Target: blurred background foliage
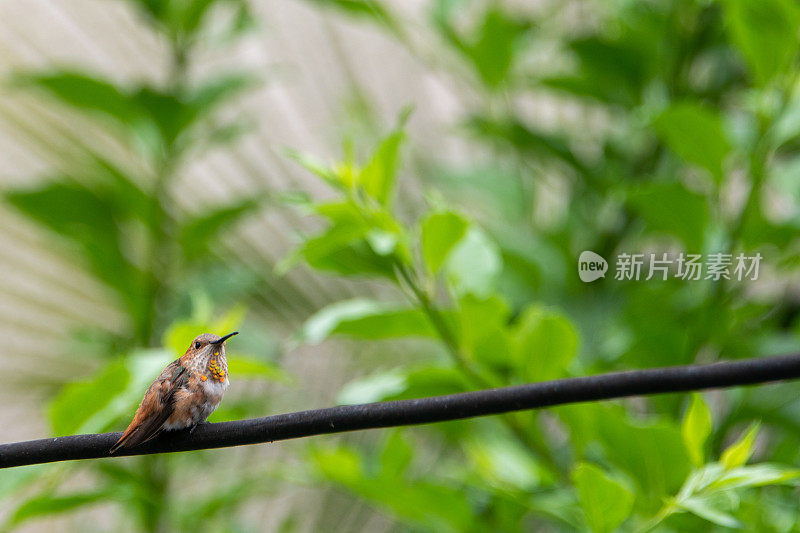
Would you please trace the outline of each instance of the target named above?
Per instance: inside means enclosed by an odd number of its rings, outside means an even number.
[[[325,400],[345,404],[424,396],[633,368],[785,353],[800,348],[800,108],[797,60],[800,8],[793,0],[554,2],[520,3],[440,0],[422,3],[425,24],[413,23],[394,5],[373,0],[316,0],[309,5],[374,27],[452,85],[464,108],[447,133],[469,147],[458,161],[448,161],[412,135],[415,101],[395,102],[401,113],[387,120],[352,75],[339,126],[341,156],[334,161],[306,151],[284,150],[286,161],[304,168],[327,190],[276,190],[265,180],[258,193],[178,211],[182,186],[173,184],[189,160],[212,149],[231,149],[252,118],[219,112],[264,79],[265,71],[197,76],[191,65],[198,46],[227,47],[247,32],[263,31],[247,2],[227,0],[133,0],[127,3],[169,51],[163,80],[123,84],[70,68],[20,72],[11,79],[13,90],[30,92],[99,124],[114,149],[81,152],[71,171],[4,191],[5,202],[52,237],[52,244],[102,284],[123,314],[125,325],[112,334],[85,328],[75,332],[84,353],[97,358],[90,375],[50,376],[52,396],[44,411],[55,435],[122,429],[148,382],[200,332],[244,331],[231,347],[232,390],[212,421],[268,414],[274,400],[288,394],[297,401],[280,407],[295,410],[318,389],[330,393]],[[786,385],[581,405],[431,426],[309,440],[292,447],[289,461],[261,455],[262,447],[15,469],[0,478],[6,528],[35,527],[37,519],[101,506],[116,530],[260,530],[266,527],[246,511],[269,505],[293,487],[321,493],[312,506],[291,504],[274,530],[595,531],[796,530],[800,413],[795,407],[798,385]],[[614,281],[613,259],[618,253],[760,253],[763,257],[759,281]],[[301,301],[307,319],[288,323],[291,336],[271,330],[264,296],[296,269],[306,269],[323,288],[341,278],[356,279],[354,296],[313,309]],[[298,229],[296,248],[278,263],[226,254],[221,243],[264,211],[315,221]],[[322,350],[321,342],[347,354],[350,381],[334,392],[323,376],[298,391],[285,368],[303,350]],[[607,278],[587,285],[575,275],[578,254],[592,249],[613,262]]]

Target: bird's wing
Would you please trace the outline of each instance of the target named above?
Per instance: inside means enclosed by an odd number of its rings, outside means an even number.
[[[185,367],[180,364],[180,358],[169,365],[148,389],[131,423],[121,437],[110,449],[111,454],[120,448],[136,446],[149,440],[159,433],[163,425],[174,411],[174,398],[175,392],[187,384],[190,373]]]

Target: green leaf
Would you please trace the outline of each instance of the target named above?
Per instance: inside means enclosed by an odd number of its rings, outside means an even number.
[[[20,74],[15,77],[16,83],[22,86],[32,86],[43,90],[67,104],[78,109],[87,111],[98,112],[116,120],[122,124],[132,124],[142,119],[142,111],[133,99],[121,89],[112,83],[89,75],[68,71],[58,71],[48,74]]]
[[[424,337],[431,338],[436,337],[436,332],[426,315],[418,309],[396,309],[379,312],[356,319],[346,320],[341,321],[331,333],[337,335],[345,335],[365,339],[377,339],[407,337]]]
[[[141,187],[137,178],[122,167],[98,154],[92,153],[93,162],[96,167],[94,171],[97,175],[96,183],[92,184],[99,198],[106,202],[117,218],[140,220],[144,225],[152,230],[157,223],[154,216],[157,199],[152,196]]]
[[[493,426],[483,431],[472,431],[470,436],[462,441],[461,445],[470,461],[473,469],[494,488],[504,490],[535,491],[551,481],[548,475],[525,446],[505,432],[499,430],[498,426]]]
[[[218,33],[222,33],[221,38],[226,39],[237,35],[248,28],[253,22],[245,1],[238,0],[129,0],[135,5],[147,16],[148,21],[161,31],[166,33],[173,41],[184,40],[191,42],[197,39],[199,34],[204,28],[206,19],[214,6],[227,4],[231,7],[232,16],[219,18],[227,22],[227,26],[223,28],[214,28]]]
[[[713,490],[729,490],[741,488],[758,487],[772,485],[797,485],[800,478],[800,469],[778,464],[761,463],[753,465],[748,465],[736,467],[722,471],[708,486]]]
[[[731,150],[725,134],[721,118],[714,110],[692,102],[675,103],[657,116],[654,122],[655,130],[665,143],[676,153],[686,161],[704,168],[709,171],[717,182],[723,181],[723,161]]]
[[[68,512],[84,506],[99,503],[109,498],[107,492],[85,492],[73,494],[66,496],[55,496],[48,494],[37,496],[30,499],[17,508],[11,519],[11,524],[16,525],[33,518],[58,514]]]
[[[288,375],[276,365],[253,357],[247,357],[235,355],[227,355],[228,371],[233,379],[261,378],[273,381],[286,383],[291,381]]]
[[[375,301],[363,299],[353,299],[334,303],[324,308],[308,319],[301,329],[299,336],[305,343],[316,344],[333,335],[345,335],[367,339],[376,339],[411,336],[432,337],[436,334],[423,312],[416,309],[400,309]]]
[[[494,285],[495,279],[502,269],[502,259],[498,246],[492,241],[479,229],[471,227],[466,234],[450,253],[445,262],[445,270],[447,274],[447,278],[456,294],[462,295],[471,293],[480,296],[489,295]]]
[[[743,526],[736,518],[729,513],[726,507],[730,507],[730,499],[720,494],[713,494],[705,496],[697,496],[684,499],[679,502],[679,507],[715,524],[729,528],[739,528]]]
[[[425,528],[440,531],[466,531],[472,523],[471,508],[465,495],[461,490],[445,485],[437,485],[422,479],[409,484],[393,478],[391,485],[391,490],[387,490],[387,480],[383,477],[366,476],[363,457],[353,448],[341,446],[336,448],[316,449],[312,451],[311,462],[323,476],[342,485],[360,496],[389,511],[400,519]]]
[[[397,129],[382,140],[369,162],[358,175],[358,182],[368,195],[374,198],[382,205],[390,205],[397,171],[400,147],[405,138],[405,133],[401,129]]]
[[[356,451],[351,448],[343,446],[336,447],[316,448],[311,450],[311,458],[312,462],[323,475],[328,478],[344,484],[351,484],[358,483],[364,475],[363,461],[361,457]]]
[[[280,272],[285,272],[302,257],[313,268],[331,271],[346,275],[375,275],[394,278],[394,267],[397,253],[401,253],[402,248],[398,243],[396,253],[380,255],[367,240],[372,232],[374,245],[377,232],[396,233],[397,228],[391,219],[375,215],[368,222],[354,204],[347,202],[339,202],[318,205],[315,210],[321,215],[330,219],[333,223],[329,228],[319,235],[309,238],[296,250],[275,268]]]
[[[394,279],[394,257],[378,255],[365,241],[352,243],[332,250],[325,254],[319,254],[317,249],[313,253],[305,256],[309,266],[319,270],[329,271],[348,276],[376,276]],[[321,244],[318,240],[314,245]]]
[[[752,453],[754,444],[760,428],[760,423],[753,423],[739,440],[730,446],[722,453],[720,461],[724,465],[726,469],[732,469],[744,465],[749,459]]]
[[[579,62],[578,72],[574,74],[543,79],[544,85],[566,92],[570,95],[595,99],[603,103],[620,105],[630,109],[641,100],[644,87],[647,80],[647,67],[655,60],[637,43],[629,39],[624,34],[616,38],[594,35],[578,38],[569,43],[570,50],[576,55]]]
[[[530,29],[530,24],[526,21],[511,18],[507,13],[498,7],[492,7],[486,11],[480,28],[477,33],[477,38],[472,44],[468,46],[467,53],[482,81],[489,87],[496,88],[507,79],[522,43],[522,39]]]
[[[47,464],[37,464],[20,467],[16,467],[12,469],[7,469],[0,478],[0,500],[7,501],[16,492],[41,478],[45,470],[49,469],[51,465]]]
[[[185,99],[188,108],[194,111],[188,119],[193,122],[212,112],[223,103],[244,92],[253,88],[259,83],[259,79],[251,74],[235,73],[212,78],[187,92]]]
[[[7,201],[26,215],[56,233],[81,242],[88,233],[95,240],[115,244],[116,234],[116,222],[114,213],[110,205],[89,188],[75,183],[53,182],[36,188],[24,190],[11,190],[5,194]]]
[[[487,366],[502,372],[509,372],[515,369],[513,354],[509,344],[507,324],[510,313],[507,303],[497,296],[479,297],[472,294],[465,294],[459,301],[458,313],[453,321],[453,325],[458,328],[457,332],[460,340],[460,344],[471,358]]]
[[[537,306],[530,306],[524,310],[516,325],[512,330],[513,356],[516,362],[516,367],[520,369],[525,380],[544,381],[566,376],[568,366],[577,353],[578,339],[577,331],[570,321],[565,317]]]
[[[582,174],[589,174],[589,170],[585,165],[574,153],[568,143],[566,138],[550,133],[533,129],[516,118],[497,119],[483,116],[472,116],[468,123],[468,127],[484,138],[509,144],[517,150],[537,156],[550,158],[561,161]]]
[[[690,253],[699,253],[702,249],[706,228],[709,218],[709,211],[707,203],[704,197],[689,191],[682,184],[675,182],[656,182],[639,186],[630,190],[628,194],[628,201],[633,209],[647,224],[651,231],[673,235],[683,242]]]
[[[732,39],[741,52],[750,69],[758,85],[766,85],[779,74],[788,73],[797,56],[798,46],[798,29],[800,25],[800,9],[793,0],[762,0],[755,2],[748,0],[725,0],[724,5],[727,25]]]
[[[440,212],[429,215],[422,224],[421,242],[423,258],[428,269],[431,273],[437,273],[442,264],[447,258],[449,254],[466,233],[469,222],[459,215],[451,212]]]
[[[388,437],[385,441],[380,457],[380,464],[381,466],[380,475],[387,483],[391,483],[395,482],[402,477],[412,460],[413,456],[413,449],[407,440],[403,438],[403,432],[398,429],[389,433]]]
[[[204,209],[196,216],[186,221],[182,226],[178,240],[187,261],[194,262],[207,259],[207,255],[211,250],[211,246],[218,240],[219,234],[222,230],[228,228],[237,223],[247,216],[251,215],[263,206],[263,196],[236,201],[224,206]]]
[[[83,259],[98,278],[117,291],[127,305],[128,311],[135,317],[139,317],[143,307],[142,274],[129,260],[122,251],[127,248],[120,229],[120,224],[113,203],[101,197],[93,189],[74,183],[54,182],[34,189],[24,190],[13,190],[5,193],[6,200],[24,214],[56,234],[66,238],[78,247]]]
[[[602,533],[614,531],[631,513],[634,497],[633,493],[621,483],[608,476],[599,468],[589,463],[580,463],[572,473],[572,480],[577,489],[579,501],[586,517],[589,526],[592,531]]]
[[[691,460],[697,466],[702,465],[705,461],[704,445],[712,430],[712,421],[711,414],[701,395],[698,392],[691,395],[691,402],[685,414],[681,428],[682,436]]]
[[[398,24],[394,17],[389,13],[384,5],[377,0],[310,0],[316,4],[337,9],[353,17],[368,18],[393,30],[398,30]]]
[[[786,466],[766,463],[728,468],[723,463],[710,463],[693,471],[687,478],[677,495],[665,509],[666,513],[663,518],[679,511],[687,511],[707,520],[726,527],[738,527],[742,525],[731,513],[739,508],[739,495],[736,490],[773,485],[797,485],[800,477],[800,470]]]
[[[469,390],[469,383],[460,371],[452,367],[430,366],[425,366],[412,369],[395,369],[376,373],[347,383],[341,390],[337,396],[337,403],[347,405],[388,400],[408,399],[450,394],[462,392]]]
[[[351,405],[376,402],[401,393],[406,390],[408,385],[406,371],[397,369],[389,371],[376,373],[347,383],[338,393],[336,401],[341,405]]]
[[[52,401],[49,406],[48,411],[49,418],[54,434],[58,436],[73,434],[84,428],[85,423],[111,403],[118,395],[125,391],[130,379],[129,371],[123,361],[117,360],[108,365],[89,380],[67,384]]]
[[[172,145],[188,124],[190,120],[191,110],[176,95],[146,86],[140,88],[133,97],[138,105],[147,115],[152,123],[157,127],[161,141],[167,145]]]
[[[287,157],[294,160],[304,168],[321,178],[329,184],[337,188],[343,188],[343,185],[338,178],[336,172],[328,167],[324,162],[311,155],[303,153],[299,151],[287,148],[284,152]]]
[[[578,450],[587,450],[599,443],[605,452],[605,456],[610,463],[630,475],[637,485],[637,499],[641,499],[642,505],[654,512],[662,505],[664,498],[675,494],[691,472],[691,463],[679,429],[667,421],[653,422],[631,421],[621,406],[612,406],[583,404],[558,408],[557,412],[570,429],[570,434]]]

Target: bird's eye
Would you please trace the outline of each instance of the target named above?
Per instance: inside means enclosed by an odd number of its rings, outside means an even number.
[[[197,343],[196,341],[194,345],[195,349],[200,349],[201,345],[202,344],[198,341]]]

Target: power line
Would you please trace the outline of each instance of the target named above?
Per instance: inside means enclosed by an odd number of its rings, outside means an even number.
[[[136,448],[120,450],[115,456],[138,455],[217,448],[269,442],[318,435],[368,429],[424,424],[581,402],[645,395],[747,385],[800,377],[800,353],[792,355],[714,363],[706,365],[689,365],[610,373],[418,399],[333,407],[244,420],[200,425],[190,436],[188,432],[164,433],[152,441]],[[0,445],[0,468],[69,460],[109,457],[109,450],[122,433],[104,433],[59,437]]]

